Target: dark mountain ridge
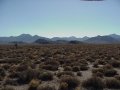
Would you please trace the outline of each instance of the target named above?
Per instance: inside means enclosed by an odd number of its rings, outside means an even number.
[[[73,36],[69,37],[57,37],[49,38],[43,37],[36,35],[33,36],[29,34],[22,34],[18,36],[2,37],[0,37],[0,44],[3,43],[7,44],[8,43],[13,42],[17,42],[32,43],[47,44],[55,44],[53,43],[58,44],[62,44],[71,43],[75,44],[80,43],[86,43],[101,44],[109,44],[116,43],[120,43],[120,35],[114,34],[107,35],[101,36],[90,37],[84,36],[86,37],[78,38]]]

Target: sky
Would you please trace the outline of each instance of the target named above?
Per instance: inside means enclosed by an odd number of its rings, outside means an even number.
[[[112,0],[96,1],[92,1],[72,0],[0,0],[0,36],[16,36],[24,33],[33,35],[37,35],[47,37],[64,37],[73,36],[80,37],[87,36],[106,35],[116,33],[116,34],[120,34],[120,0]]]

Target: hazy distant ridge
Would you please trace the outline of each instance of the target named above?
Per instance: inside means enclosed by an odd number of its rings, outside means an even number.
[[[3,37],[0,37],[0,43],[4,43],[17,42],[33,43],[39,43],[43,44],[42,43],[46,44],[53,43],[70,43],[72,41],[74,43],[78,43],[78,42],[82,43],[80,42],[87,43],[91,43],[100,44],[104,44],[119,43],[120,41],[120,35],[114,34],[107,35],[103,36],[87,37],[87,36],[80,38],[74,37],[76,36],[66,37],[57,37],[49,38],[43,37],[36,35],[33,36],[29,34],[22,34],[18,36]]]

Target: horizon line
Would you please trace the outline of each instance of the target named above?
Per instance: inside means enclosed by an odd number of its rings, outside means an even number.
[[[32,34],[34,35],[27,33],[21,33],[23,34],[14,35],[2,36],[0,36],[1,37],[16,37],[22,35],[27,35],[36,36],[36,35],[40,37],[53,38],[57,37],[62,38],[74,37],[77,38],[90,37],[102,36],[113,35],[111,34],[120,35],[115,33],[110,34],[106,34],[102,35],[98,34],[98,35],[89,36],[85,35],[80,37],[74,35],[64,36],[57,36],[49,37],[36,34]]]

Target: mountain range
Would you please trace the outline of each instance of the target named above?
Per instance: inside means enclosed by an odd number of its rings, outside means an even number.
[[[93,37],[87,37],[87,36],[80,38],[74,37],[76,36],[66,37],[57,37],[49,38],[43,37],[36,35],[33,36],[29,34],[22,34],[18,36],[2,37],[0,37],[0,44],[15,43],[15,42],[19,43],[17,42],[22,43],[32,43],[47,44],[53,44],[51,43],[55,44],[54,43],[58,44],[71,43],[71,44],[84,43],[99,44],[107,44],[120,43],[120,35],[114,34],[107,35],[101,36],[100,35]]]

